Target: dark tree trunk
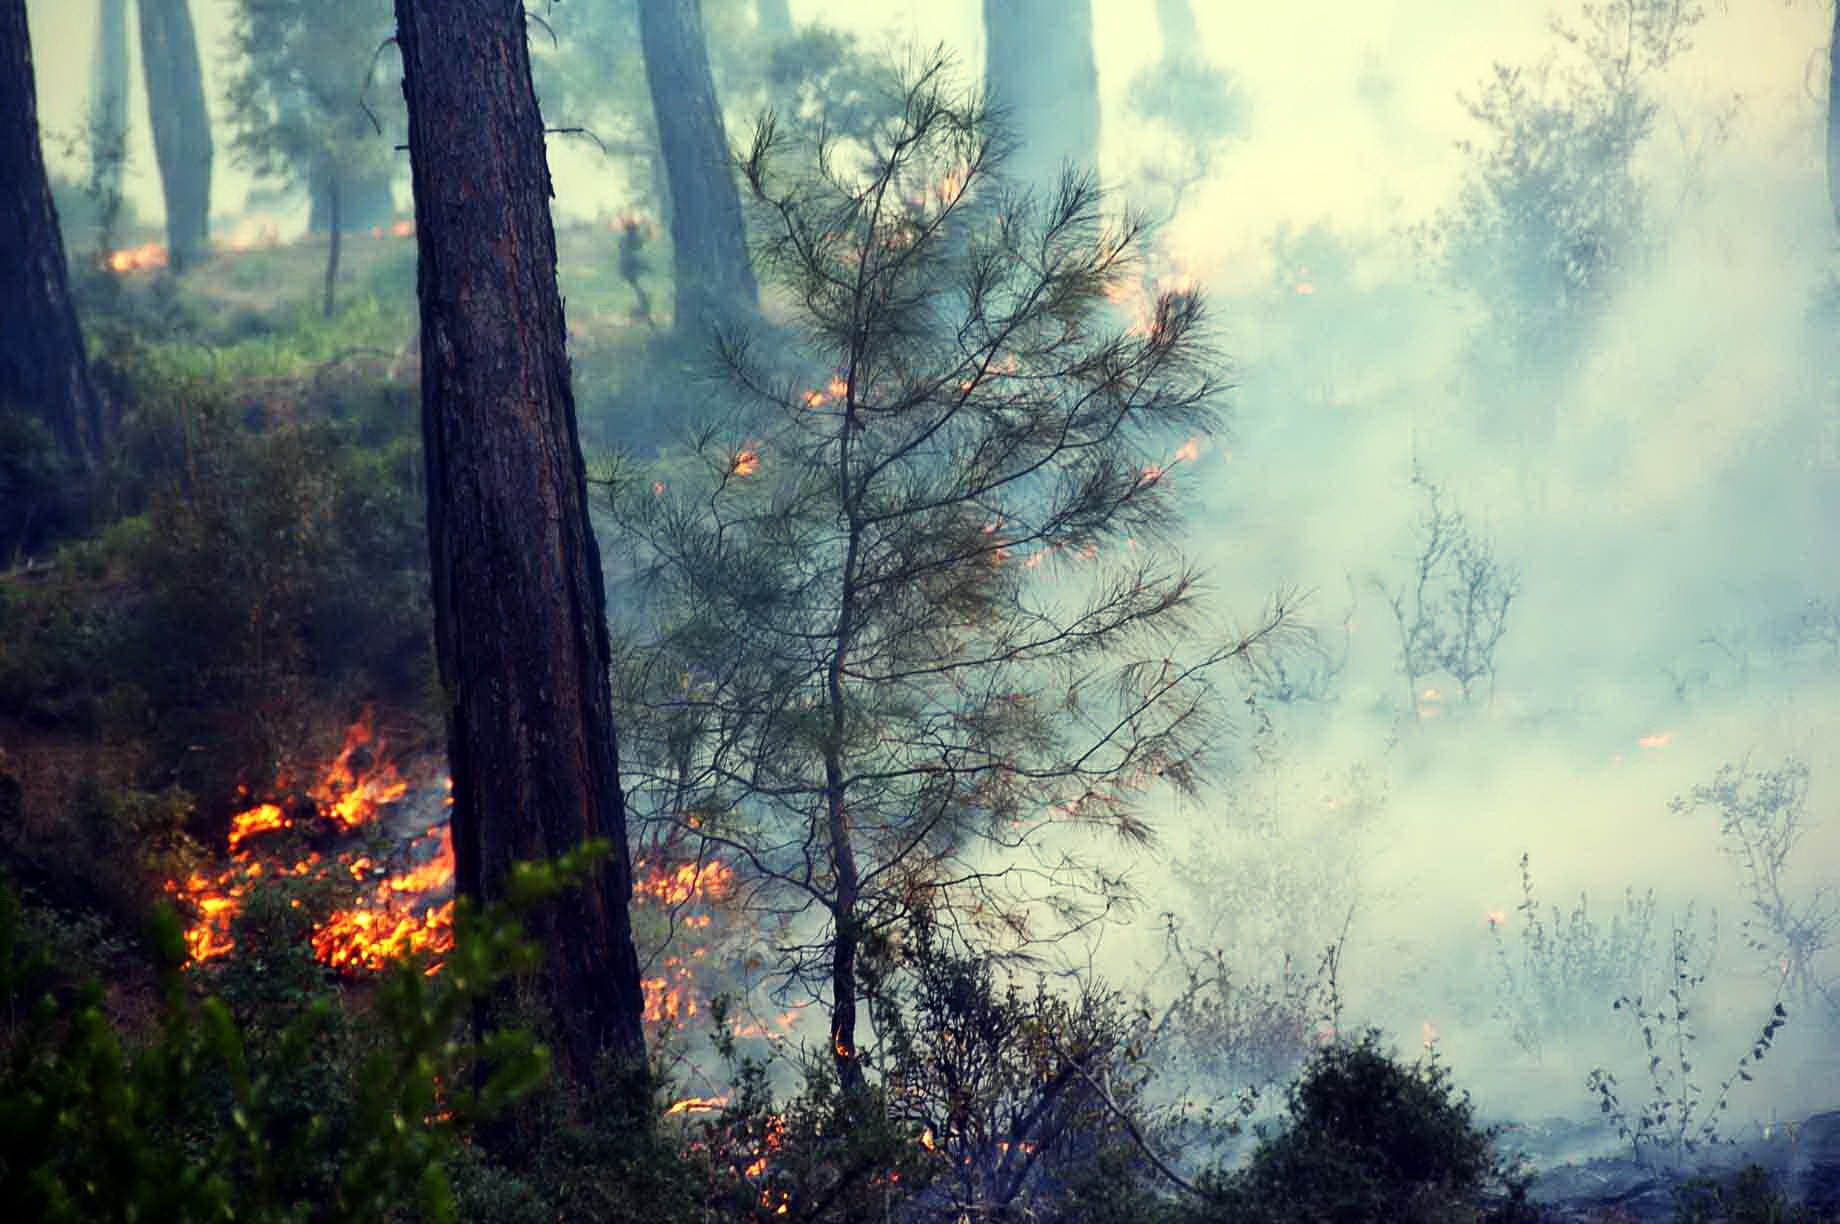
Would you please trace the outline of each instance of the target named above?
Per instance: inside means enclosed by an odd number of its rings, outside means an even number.
[[[790,13],[789,0],[757,0],[757,24],[760,31],[772,39],[780,39],[790,36],[794,30]]]
[[[1097,163],[1100,121],[1091,0],[983,0],[986,41],[986,89],[990,102],[1007,120],[1017,147],[1006,163],[1010,175],[1020,184],[1039,191],[1052,191],[1065,168],[1092,173]]]
[[[1835,214],[1836,224],[1840,226],[1840,0],[1833,0],[1835,9],[1834,26],[1830,41],[1830,61],[1827,138],[1827,167],[1830,202]]]
[[[208,249],[209,201],[213,151],[200,62],[188,0],[139,0],[141,48],[150,122],[166,208],[170,267],[182,271]]]
[[[457,887],[475,900],[501,897],[514,862],[560,855],[589,838],[607,838],[614,849],[589,882],[544,907],[530,923],[546,954],[543,982],[563,1067],[577,1082],[592,1082],[601,1055],[643,1059],[643,997],[628,913],[632,885],[612,714],[603,578],[588,516],[585,478],[572,401],[542,123],[531,80],[524,11],[518,0],[396,0],[418,238],[424,436],[437,653],[447,707]]]
[[[1157,0],[1158,25],[1162,43],[1163,60],[1200,59],[1199,33],[1194,14],[1192,0]]]
[[[393,223],[395,213],[391,173],[386,169],[376,173],[344,177],[339,183],[339,203],[341,222],[347,232],[360,233]],[[310,213],[308,227],[309,233],[324,233],[330,228],[332,184],[330,173],[322,170],[313,174],[310,186]]]
[[[99,398],[91,378],[81,333],[68,293],[64,247],[42,157],[25,0],[0,0],[0,233],[6,236],[0,243],[0,408],[21,408],[40,416],[64,452],[75,462],[87,465],[98,455],[102,438]]]
[[[328,253],[324,279],[323,304],[322,315],[329,320],[334,314],[336,285],[340,259],[343,225],[341,184],[337,174],[328,176]]]
[[[99,0],[97,34],[92,65],[89,124],[92,187],[115,201],[120,199],[128,115],[128,50],[125,0]]]
[[[756,308],[758,292],[747,249],[739,199],[725,129],[712,78],[698,0],[639,0],[638,9],[642,51],[668,185],[675,293],[674,324],[680,335],[701,335],[711,327],[743,318]]]

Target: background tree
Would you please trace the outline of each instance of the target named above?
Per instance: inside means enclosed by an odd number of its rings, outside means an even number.
[[[1127,106],[1142,125],[1134,144],[1143,158],[1141,176],[1166,199],[1165,213],[1173,218],[1188,190],[1211,174],[1215,159],[1225,142],[1239,133],[1243,125],[1243,106],[1239,89],[1229,73],[1205,62],[1193,9],[1189,0],[1158,0],[1157,9],[1162,51],[1157,61],[1132,79]],[[1161,142],[1142,140],[1146,129],[1160,129],[1168,138]]]
[[[1117,873],[1085,862],[1057,831],[1073,825],[1144,840],[1143,797],[1156,782],[1192,787],[1217,730],[1207,679],[1215,664],[1250,659],[1283,618],[1186,653],[1172,642],[1195,615],[1195,575],[1158,546],[1174,528],[1172,468],[1193,457],[1215,411],[1198,298],[1167,295],[1134,325],[1112,315],[1107,295],[1133,283],[1140,229],[1103,227],[1091,180],[1073,180],[1034,211],[988,182],[994,161],[983,110],[953,99],[936,62],[911,85],[875,144],[820,147],[814,176],[781,176],[781,147],[767,124],[745,164],[767,265],[791,292],[807,342],[803,362],[765,369],[743,348],[732,353],[736,378],[759,407],[736,436],[712,429],[693,441],[692,456],[659,472],[629,469],[613,486],[641,626],[623,648],[621,692],[634,702],[627,774],[655,830],[736,860],[761,910],[778,916],[787,991],[828,1003],[835,1072],[852,1094],[867,1087],[858,1009],[889,949],[921,913],[980,948],[1026,946],[1098,917],[1121,896]]]
[[[378,184],[387,200],[393,160],[392,143],[376,130],[365,108],[382,106],[383,90],[365,90],[380,48],[391,32],[387,0],[238,0],[232,23],[233,71],[228,89],[235,152],[255,172],[288,180],[309,189],[317,206],[324,202],[328,249],[323,298],[323,314],[332,315],[343,231],[375,212]]]
[[[8,235],[0,254],[0,410],[17,409],[37,416],[68,460],[84,466],[98,458],[103,440],[100,401],[90,373],[82,336],[68,292],[64,246],[42,157],[30,41],[24,0],[7,0],[0,4],[0,232]]]
[[[723,119],[709,63],[699,0],[637,0],[640,37],[668,190],[674,273],[675,327],[679,335],[692,336],[752,312],[759,293],[748,254],[739,198]]]
[[[986,47],[986,90],[992,105],[1013,132],[1018,147],[1005,166],[1017,181],[1050,193],[1065,167],[1087,173],[1097,167],[1100,121],[1091,0],[983,0]]]
[[[790,36],[793,31],[793,24],[790,12],[789,0],[757,0],[757,21],[760,31],[769,38],[778,39]]]
[[[122,178],[125,161],[129,86],[126,0],[98,0],[97,34],[92,63],[88,123],[90,169],[88,189],[99,205],[99,244],[105,249],[113,245],[114,222],[122,205]]]
[[[1835,3],[1833,32],[1830,37],[1827,115],[1827,156],[1826,160],[1830,201],[1835,213],[1836,224],[1840,226],[1840,3]]]
[[[169,262],[174,271],[183,270],[208,249],[211,175],[213,148],[197,43],[188,0],[139,0],[141,50],[149,113],[166,212]]]
[[[500,897],[516,860],[559,856],[589,838],[609,838],[614,851],[589,883],[541,909],[531,924],[546,957],[542,984],[565,1069],[579,1082],[592,1082],[601,1055],[641,1060],[643,1001],[628,912],[631,884],[612,712],[603,580],[589,522],[566,352],[542,122],[531,81],[524,8],[506,0],[396,0],[418,235],[424,437],[437,653],[447,715],[457,887],[465,896]]]
[[[1471,161],[1455,207],[1440,217],[1432,236],[1455,284],[1474,295],[1488,326],[1480,335],[1476,366],[1485,401],[1496,407],[1495,431],[1538,454],[1556,440],[1559,395],[1605,312],[1650,252],[1647,192],[1637,157],[1659,114],[1654,81],[1686,47],[1703,10],[1696,0],[1614,0],[1601,6],[1586,5],[1580,25],[1553,24],[1566,53],[1528,68],[1498,64],[1476,95],[1465,102],[1484,135],[1461,146]]]

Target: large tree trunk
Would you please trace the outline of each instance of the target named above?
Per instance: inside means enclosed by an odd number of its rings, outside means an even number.
[[[518,0],[396,0],[418,237],[424,437],[437,651],[447,708],[457,886],[475,900],[501,897],[513,863],[565,853],[588,838],[608,838],[614,849],[589,882],[539,910],[531,924],[547,955],[542,982],[564,1068],[578,1082],[592,1082],[601,1055],[643,1059],[643,997],[628,915],[632,884],[613,725],[603,578],[588,516],[585,477],[572,400],[542,124],[531,80],[524,11]]]
[[[129,87],[126,0],[99,0],[97,34],[93,58],[89,105],[90,170],[92,187],[116,208],[121,197],[128,114]]]
[[[1017,147],[1005,164],[1010,175],[1021,185],[1043,192],[1052,192],[1065,168],[1091,173],[1097,165],[1100,120],[1091,0],[984,0],[987,96],[1000,115],[1005,115]]]
[[[188,0],[139,0],[141,47],[150,121],[166,207],[170,267],[181,271],[208,249],[209,201],[213,150],[200,63]]]
[[[25,0],[0,0],[0,236],[0,350],[0,408],[20,408],[39,415],[70,459],[87,465],[98,455],[102,438],[100,405],[87,362],[82,335],[68,293],[64,247],[42,157]]]
[[[639,0],[638,9],[642,51],[668,185],[675,293],[674,321],[680,335],[693,336],[750,314],[757,304],[758,291],[748,254],[739,199],[724,124],[714,88],[698,0]]]

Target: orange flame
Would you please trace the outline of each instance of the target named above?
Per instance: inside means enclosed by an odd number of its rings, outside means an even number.
[[[314,953],[326,965],[348,969],[378,969],[412,951],[438,956],[452,948],[452,904],[453,850],[446,825],[432,828],[406,851],[411,865],[391,875],[354,846],[327,862],[315,851],[290,864],[257,855],[256,835],[293,828],[295,822],[278,803],[263,803],[235,815],[228,838],[231,863],[216,873],[198,872],[165,887],[192,909],[196,918],[185,934],[188,952],[195,963],[222,956],[235,949],[230,930],[254,882],[269,877],[365,880],[381,874],[372,889],[348,908],[331,914],[310,937]],[[381,809],[404,798],[410,785],[381,753],[368,711],[347,730],[342,750],[311,789],[320,816],[339,830],[349,830],[378,819]],[[358,754],[368,747],[368,763]]]
[[[310,793],[343,828],[354,829],[375,819],[378,807],[399,801],[407,794],[408,785],[389,761],[385,760],[362,772],[354,768],[353,757],[376,739],[368,709],[347,731],[342,751]],[[374,756],[383,748],[380,742],[370,755]]]
[[[168,266],[168,254],[165,246],[156,242],[148,242],[138,246],[111,251],[105,259],[108,269],[117,273],[154,270]]]
[[[228,847],[232,852],[236,851],[244,840],[257,833],[282,829],[290,827],[291,823],[278,805],[269,802],[235,815],[228,838]]]
[[[666,1115],[714,1112],[728,1106],[729,1096],[714,1096],[712,1097],[688,1097],[675,1102],[666,1109]]]

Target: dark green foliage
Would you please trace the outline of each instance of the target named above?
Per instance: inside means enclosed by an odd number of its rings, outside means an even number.
[[[53,569],[0,582],[0,713],[144,743],[177,768],[163,776],[215,800],[240,781],[266,773],[281,748],[300,743],[309,703],[387,697],[413,703],[427,673],[426,558],[417,483],[417,442],[407,431],[409,409],[398,399],[350,395],[341,402],[342,419],[262,419],[284,405],[240,408],[225,396],[186,401],[199,385],[181,380],[164,392],[156,381],[144,409],[127,424],[113,482],[116,500],[147,509],[62,554]]]
[[[1453,1091],[1448,1070],[1434,1059],[1406,1066],[1380,1049],[1378,1032],[1369,1031],[1356,1040],[1339,1040],[1317,1053],[1289,1092],[1289,1117],[1281,1133],[1262,1142],[1243,1171],[1204,1178],[1207,1201],[1190,1218],[1227,1224],[1291,1224],[1295,1221],[1416,1224],[1474,1220],[1478,1203],[1489,1193],[1516,1194],[1516,1186],[1495,1157],[1493,1133],[1475,1126],[1468,1098]]]
[[[1821,1218],[1806,1208],[1793,1204],[1773,1185],[1769,1173],[1759,1165],[1749,1164],[1729,1179],[1723,1180],[1707,1176],[1690,1179],[1675,1190],[1674,1224],[1812,1224]]]
[[[1143,1197],[1135,1188],[1153,1184],[1156,1175],[1141,1148],[1148,1122],[1142,1094],[1151,1074],[1146,1059],[1146,1018],[1097,983],[1084,983],[1077,991],[1058,992],[1041,983],[1031,992],[1012,981],[1000,983],[988,959],[955,951],[934,925],[921,919],[900,967],[900,984],[890,992],[878,987],[877,1031],[885,1035],[884,1076],[891,1114],[920,1136],[934,1158],[922,1203],[939,1218],[1087,1219],[1089,1210]],[[1099,1161],[1112,1170],[1120,1184],[1094,1174]]]
[[[66,456],[37,415],[0,406],[0,566],[10,566],[44,549],[50,542],[67,536],[86,521],[88,480],[80,467]]]
[[[0,1050],[0,1216],[41,1221],[146,1220],[374,1221],[386,1218],[456,1219],[456,1198],[446,1170],[478,1164],[465,1147],[468,1137],[530,1093],[546,1075],[547,1055],[526,1030],[503,1028],[471,1041],[462,1032],[476,1005],[534,966],[540,954],[521,936],[514,914],[579,879],[601,847],[592,845],[541,868],[519,867],[511,903],[457,919],[457,945],[436,977],[409,961],[382,978],[363,1008],[341,1007],[325,973],[305,956],[291,907],[256,909],[239,928],[240,958],[215,974],[220,991],[202,992],[187,978],[178,922],[167,912],[156,922],[151,950],[160,985],[155,1013],[148,1023],[132,1027],[115,1018],[112,1000],[99,984],[71,982],[27,935],[12,891],[0,888]]]

